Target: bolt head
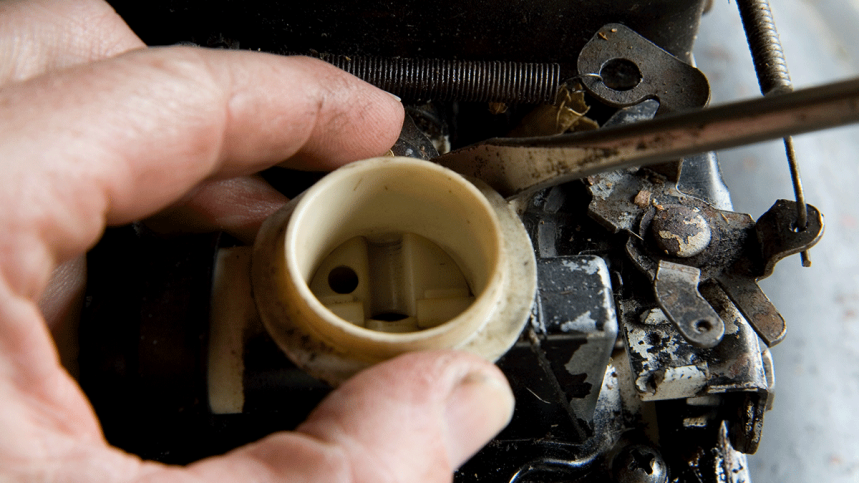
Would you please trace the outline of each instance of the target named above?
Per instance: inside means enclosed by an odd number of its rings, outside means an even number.
[[[681,205],[666,205],[654,215],[650,228],[653,241],[657,250],[671,257],[687,258],[700,254],[709,246],[712,235],[709,224],[699,209]]]
[[[667,467],[659,452],[650,446],[639,444],[633,444],[622,449],[615,457],[612,463],[612,471],[617,483],[668,483],[668,472]]]

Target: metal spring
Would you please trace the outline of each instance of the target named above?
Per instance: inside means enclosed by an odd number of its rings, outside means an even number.
[[[783,51],[768,0],[738,0],[737,3],[751,51],[761,90],[765,95],[792,91],[792,85]]]
[[[792,84],[783,51],[768,0],[736,0],[751,52],[761,92],[765,95],[785,93],[793,90]],[[800,172],[792,137],[788,136],[784,140],[785,148],[797,205],[797,213],[796,228],[802,230],[806,228],[808,219],[807,208]],[[803,266],[810,267],[811,263],[808,251],[802,251],[801,256]]]
[[[449,100],[530,104],[544,102],[553,102],[560,83],[560,66],[556,64],[543,64],[500,61],[476,61],[456,60],[334,56],[321,56],[326,61],[378,87],[409,101]]]

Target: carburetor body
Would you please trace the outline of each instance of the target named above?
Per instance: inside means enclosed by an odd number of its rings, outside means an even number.
[[[378,332],[372,345],[349,343],[351,356],[331,362],[320,347],[275,328],[281,318],[265,308],[256,271],[262,248],[241,247],[226,235],[197,235],[163,241],[141,225],[111,230],[89,256],[91,278],[81,336],[81,379],[111,443],[149,459],[181,463],[220,453],[270,433],[295,427],[332,387],[359,368],[400,351],[426,348],[417,335],[440,332],[495,289],[517,294],[519,301],[502,329],[481,322],[468,329],[484,335],[505,332],[504,342],[482,355],[498,362],[514,389],[518,406],[510,426],[455,474],[455,481],[611,481],[684,482],[749,481],[745,455],[755,452],[775,387],[770,348],[785,337],[785,321],[757,285],[781,258],[809,249],[823,234],[823,216],[809,204],[804,228],[798,230],[795,215],[804,202],[779,200],[759,219],[734,212],[713,151],[690,155],[653,165],[574,175],[562,173],[520,191],[494,183],[494,174],[458,168],[444,153],[495,137],[575,136],[577,132],[625,126],[707,106],[709,81],[693,64],[692,47],[706,1],[653,0],[508,2],[493,6],[405,1],[355,4],[335,1],[313,3],[157,1],[144,3],[113,1],[114,7],[149,44],[192,44],[312,55],[328,61],[402,97],[408,114],[402,135],[390,154],[413,159],[374,160],[376,164],[445,165],[480,179],[457,177],[496,209],[487,213],[505,221],[497,242],[528,268],[509,276],[522,283],[494,287],[491,275],[479,275],[495,252],[464,249],[439,226],[421,231],[422,221],[402,230],[387,221],[347,230],[304,228],[320,233],[297,280],[310,304],[358,334]],[[463,274],[446,276],[443,286],[414,284],[422,292],[410,302],[379,302],[373,287],[361,298],[367,279],[422,264],[393,257],[391,250],[423,250],[429,265],[456,265]],[[318,177],[274,168],[262,175],[291,197],[314,185]],[[272,232],[288,239],[290,218],[309,204],[309,196],[293,201]],[[399,300],[405,281],[398,275],[372,279]],[[470,335],[448,346],[470,350],[476,345]],[[413,336],[402,350],[385,344]],[[445,205],[445,197],[426,196],[433,207]],[[407,184],[405,192],[426,188]]]

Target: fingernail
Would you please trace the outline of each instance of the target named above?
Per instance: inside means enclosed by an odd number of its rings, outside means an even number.
[[[402,102],[402,99],[394,94],[387,91],[383,91],[385,92],[395,99],[398,102]]]
[[[465,376],[453,390],[448,399],[446,409],[447,449],[451,464],[457,468],[466,461],[503,429],[509,422],[512,416],[515,402],[508,383],[499,376],[480,371],[475,371]]]

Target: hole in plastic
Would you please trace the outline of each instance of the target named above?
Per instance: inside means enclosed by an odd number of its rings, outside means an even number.
[[[352,268],[345,266],[338,266],[330,271],[328,277],[328,284],[333,291],[339,294],[347,294],[351,293],[357,288],[359,281],[357,274]]]

